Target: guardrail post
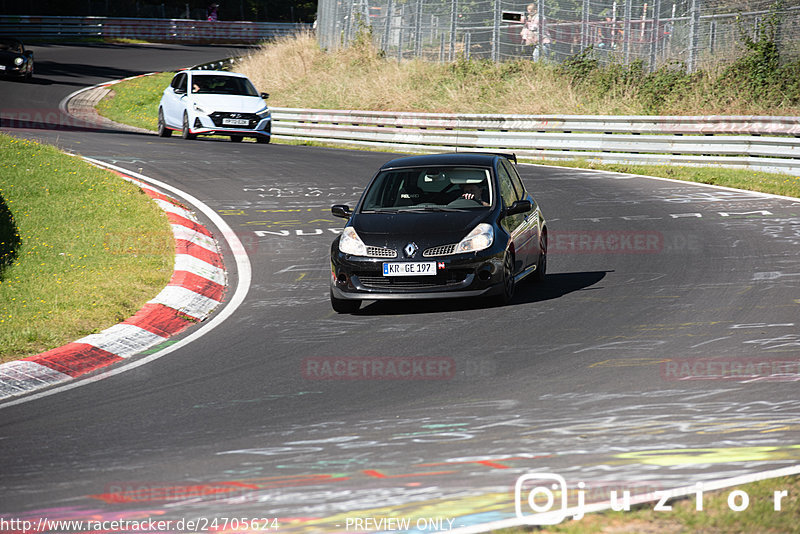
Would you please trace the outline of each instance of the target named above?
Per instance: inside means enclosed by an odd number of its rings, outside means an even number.
[[[393,0],[388,0],[388,3],[386,7],[385,23],[384,28],[384,33],[382,37],[381,48],[385,53],[388,49],[391,29],[392,18],[393,12]]]
[[[500,54],[499,51],[500,23],[502,15],[501,11],[500,0],[494,0],[493,5],[493,16],[492,39],[492,48],[491,50],[492,60],[496,62],[499,61]]]
[[[693,73],[696,69],[698,42],[698,36],[700,17],[700,8],[701,0],[691,0],[690,12],[689,43],[688,47],[687,70],[688,73]]]
[[[651,72],[657,70],[657,56],[659,43],[661,34],[660,27],[660,18],[661,0],[654,0],[653,11],[653,21],[650,48],[650,55],[649,68]]]
[[[451,0],[451,9],[450,34],[450,47],[449,60],[454,62],[455,58],[456,35],[457,29],[457,20],[458,4],[458,0]]]
[[[632,0],[626,0],[624,9],[623,44],[624,65],[630,65],[630,56],[631,52],[630,47],[632,7]]]
[[[583,0],[582,12],[581,31],[581,51],[585,50],[589,45],[589,0]]]
[[[400,23],[398,30],[398,62],[402,61],[403,57],[404,37],[404,28],[405,12],[406,6],[401,4]]]
[[[546,59],[546,49],[544,46],[544,27],[546,23],[544,0],[537,0],[537,11],[539,18],[538,30],[537,35],[538,38],[536,47],[538,51],[538,60]]]

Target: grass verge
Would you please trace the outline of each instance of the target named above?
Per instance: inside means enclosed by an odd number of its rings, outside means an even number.
[[[103,329],[129,317],[169,282],[174,258],[174,241],[165,215],[141,190],[112,173],[95,167],[78,158],[66,155],[47,145],[0,135],[0,195],[7,210],[0,207],[0,363],[47,350]]]
[[[131,79],[112,86],[111,91],[107,97],[98,103],[97,110],[100,114],[113,121],[151,130],[155,130],[157,126],[157,115],[158,105],[164,88],[168,86],[174,74],[173,72],[165,72]]]
[[[610,534],[633,533],[645,534],[682,533],[728,534],[771,533],[799,533],[800,529],[797,519],[800,515],[800,477],[783,477],[753,483],[713,492],[705,492],[702,496],[702,510],[698,510],[696,496],[670,502],[671,510],[658,511],[654,509],[655,502],[634,507],[629,511],[611,511],[587,515],[581,519],[539,529],[532,527],[522,527],[497,531],[503,534],[516,534],[535,532],[540,534],[557,533],[578,534],[597,533]],[[787,491],[786,497],[776,497],[775,492]],[[735,511],[744,506],[744,494],[748,504],[742,511]],[[776,510],[776,499],[780,502],[780,507]]]

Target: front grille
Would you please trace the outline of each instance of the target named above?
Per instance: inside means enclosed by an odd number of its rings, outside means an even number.
[[[423,253],[423,257],[432,257],[439,256],[450,255],[454,253],[456,248],[456,244],[452,244],[448,245],[444,245],[430,248],[426,249]]]
[[[215,112],[208,116],[212,119],[215,126],[223,128],[251,129],[255,128],[259,121],[258,116],[252,113],[219,112],[218,112]],[[246,125],[237,125],[223,124],[223,119],[246,119],[249,123]]]
[[[397,251],[393,249],[378,247],[371,246],[367,246],[367,255],[370,257],[389,258],[393,258],[397,257]]]
[[[454,269],[441,272],[434,276],[409,276],[393,277],[375,276],[374,273],[354,273],[357,277],[358,281],[366,288],[375,289],[415,289],[446,288],[450,286],[457,286],[464,283],[471,271]]]

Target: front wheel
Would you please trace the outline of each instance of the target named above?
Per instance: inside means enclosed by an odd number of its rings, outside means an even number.
[[[196,134],[192,134],[190,130],[188,115],[186,112],[183,116],[182,129],[182,138],[186,140],[191,140],[196,138]]]
[[[170,137],[173,131],[167,128],[164,120],[163,109],[159,107],[158,115],[158,119],[157,132],[159,137]]]
[[[271,142],[271,135],[260,135],[256,137],[256,142],[258,143],[267,144]],[[272,122],[268,123],[267,128],[264,130],[266,134],[271,134],[271,123]]]
[[[502,273],[502,291],[495,299],[495,303],[498,305],[505,305],[511,302],[515,293],[516,285],[513,268],[514,266],[514,260],[511,252],[505,255]]]
[[[360,308],[361,302],[360,300],[343,299],[336,298],[331,291],[330,297],[331,305],[334,311],[341,314],[346,314],[355,313]]]

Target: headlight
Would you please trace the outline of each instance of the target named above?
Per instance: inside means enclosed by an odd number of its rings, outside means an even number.
[[[208,112],[202,107],[195,103],[194,102],[193,107],[194,111],[204,115],[208,115]]]
[[[256,111],[256,116],[261,120],[265,119],[270,117],[271,114],[269,109],[264,109],[264,110],[257,112]]]
[[[339,243],[339,249],[342,253],[358,256],[367,256],[366,246],[356,232],[352,226],[346,226],[343,231]]]
[[[21,57],[16,57],[14,60],[15,65],[19,66],[23,64],[25,60]]]
[[[483,250],[490,247],[493,243],[494,237],[493,227],[486,223],[481,223],[474,228],[465,238],[461,240],[456,247],[455,253],[475,252]]]

